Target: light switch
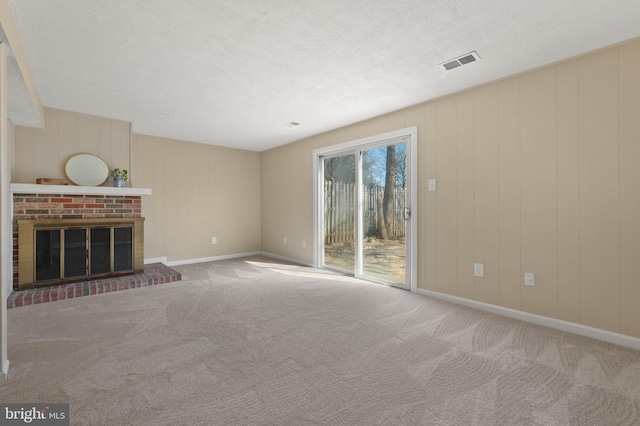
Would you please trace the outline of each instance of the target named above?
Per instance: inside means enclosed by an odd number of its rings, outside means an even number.
[[[428,182],[428,191],[432,192],[436,191],[436,179],[429,179]]]
[[[525,271],[524,276],[525,285],[530,286],[535,286],[535,278],[534,273],[530,273],[526,272]]]
[[[477,277],[484,277],[484,264],[478,263],[474,263],[474,276]]]

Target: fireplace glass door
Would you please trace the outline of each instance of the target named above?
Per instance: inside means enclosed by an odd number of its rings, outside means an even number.
[[[106,227],[102,228],[91,228],[91,252],[90,256],[91,272],[92,275],[97,274],[109,273],[111,270],[111,228]]]
[[[144,272],[144,218],[140,217],[126,218],[31,219],[23,220],[16,220],[18,231],[17,285],[16,289],[22,290],[39,286],[55,285],[69,282]]]
[[[35,277],[36,281],[43,281],[55,279],[59,279],[61,271],[60,263],[61,255],[61,248],[60,229],[54,230],[40,230],[35,232]]]
[[[134,271],[134,261],[133,257],[134,251],[133,226],[105,226],[100,227],[81,227],[35,230],[35,282],[43,282],[57,280],[74,279],[91,276],[95,276]]]
[[[64,272],[63,274],[64,278],[69,278],[85,276],[87,275],[87,229],[81,229],[73,228],[64,230]]]
[[[132,227],[116,227],[114,230],[114,271],[124,271],[133,269],[133,231]]]

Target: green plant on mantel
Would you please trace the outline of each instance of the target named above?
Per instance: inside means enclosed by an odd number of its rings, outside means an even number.
[[[122,170],[118,168],[115,169],[110,171],[108,177],[114,180],[118,179],[119,180],[129,181],[128,180],[128,171],[125,169]]]

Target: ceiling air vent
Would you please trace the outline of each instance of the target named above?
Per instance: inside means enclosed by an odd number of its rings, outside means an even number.
[[[291,128],[301,125],[300,124],[299,122],[292,121],[290,122],[285,123],[282,125]]]
[[[450,70],[476,61],[481,59],[481,58],[476,51],[472,51],[459,57],[445,62],[439,65],[444,67],[445,70]]]

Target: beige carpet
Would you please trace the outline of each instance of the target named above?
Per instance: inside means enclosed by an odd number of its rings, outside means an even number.
[[[438,301],[396,289],[257,257],[179,267],[185,281],[157,286],[11,309],[9,313],[9,355],[11,370],[7,383],[0,387],[0,402],[70,402],[72,424],[111,425],[495,425],[640,425],[640,352]]]

